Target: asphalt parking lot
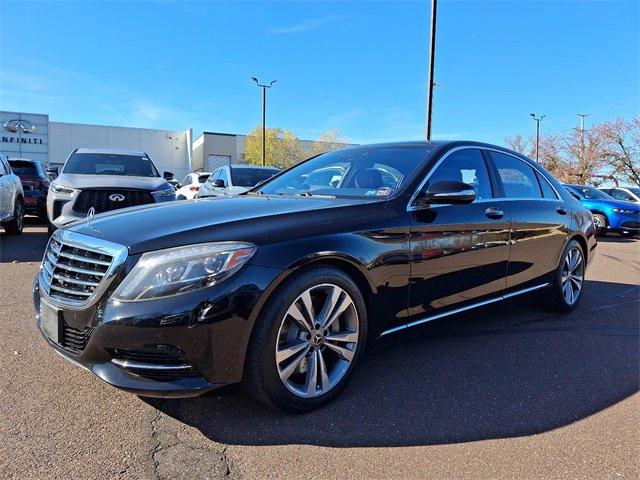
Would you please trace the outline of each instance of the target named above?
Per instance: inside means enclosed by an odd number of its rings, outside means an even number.
[[[0,236],[0,468],[2,478],[136,478],[328,478],[640,478],[640,398],[639,391],[640,241],[610,236],[600,242],[597,256],[588,272],[582,304],[569,315],[561,316],[540,310],[535,299],[520,300],[433,324],[376,348],[366,356],[352,383],[338,400],[325,409],[301,416],[288,416],[265,408],[238,388],[229,388],[201,398],[181,400],[151,400],[120,392],[60,358],[45,344],[34,323],[30,292],[46,240],[46,228],[30,223],[21,237]]]

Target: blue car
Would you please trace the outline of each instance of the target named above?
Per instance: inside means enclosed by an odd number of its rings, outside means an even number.
[[[580,200],[582,204],[592,212],[598,235],[604,235],[610,231],[616,232],[622,236],[632,236],[640,234],[640,204],[617,200],[605,193],[593,187],[581,185],[573,185],[565,184],[564,187],[575,197]]]

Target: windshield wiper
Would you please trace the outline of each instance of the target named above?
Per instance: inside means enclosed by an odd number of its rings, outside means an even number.
[[[303,197],[311,197],[330,198],[336,198],[335,195],[323,194],[313,194],[309,192],[300,192],[296,194],[295,195]]]

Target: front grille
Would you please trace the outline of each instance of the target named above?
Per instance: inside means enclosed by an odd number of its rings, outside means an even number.
[[[53,298],[73,303],[83,303],[89,299],[103,280],[113,261],[113,257],[105,253],[64,243],[64,242],[55,238],[51,238],[43,259],[42,270],[45,291]]]
[[[631,228],[636,229],[640,228],[640,222],[630,221],[626,221],[622,223],[622,227],[627,228]]]
[[[156,203],[150,192],[145,190],[121,189],[97,190],[99,189],[87,189],[81,191],[73,206],[73,210],[79,213],[87,213],[92,206],[96,213],[105,212],[123,208],[142,205]]]
[[[64,322],[62,322],[62,337],[60,342],[61,346],[75,353],[79,353],[84,350],[91,334],[91,328],[80,328],[80,329],[71,327]]]

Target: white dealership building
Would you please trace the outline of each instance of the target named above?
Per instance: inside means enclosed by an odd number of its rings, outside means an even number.
[[[179,131],[60,122],[50,121],[48,114],[0,111],[0,152],[11,158],[29,158],[42,161],[45,165],[61,167],[70,153],[77,148],[117,148],[137,150],[147,152],[160,171],[171,171],[179,181],[188,173],[194,171],[211,171],[216,167],[223,164],[243,162],[247,136],[226,133],[204,132],[197,139],[193,139],[193,130]],[[302,144],[310,144],[308,140]]]

